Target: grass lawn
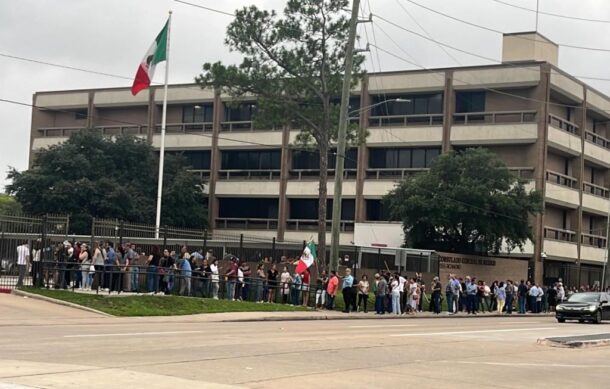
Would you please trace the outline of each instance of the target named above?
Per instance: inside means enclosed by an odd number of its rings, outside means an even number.
[[[93,295],[60,290],[50,290],[39,288],[23,288],[24,291],[61,300],[91,308],[116,316],[161,316],[227,312],[265,312],[288,311],[306,311],[305,307],[296,307],[279,304],[260,304],[249,302],[241,302],[174,296],[123,296]]]

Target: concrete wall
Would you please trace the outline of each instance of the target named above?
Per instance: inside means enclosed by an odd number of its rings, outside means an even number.
[[[527,260],[497,257],[484,257],[438,252],[440,279],[444,286],[451,274],[464,278],[467,276],[475,277],[479,280],[483,280],[489,285],[496,280],[500,280],[504,281],[509,279],[514,281],[527,278],[528,264]]]

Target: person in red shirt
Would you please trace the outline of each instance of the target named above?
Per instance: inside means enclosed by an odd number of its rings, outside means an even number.
[[[332,270],[334,271],[331,271],[331,276],[329,280],[326,292],[328,297],[327,302],[327,309],[330,310],[334,309],[334,302],[338,288],[339,280],[337,276],[336,271]]]
[[[310,273],[309,269],[307,269],[303,272],[302,277],[302,286],[303,302],[303,306],[308,306],[308,301],[310,286]]]

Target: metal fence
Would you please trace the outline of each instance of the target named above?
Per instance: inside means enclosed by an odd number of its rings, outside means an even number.
[[[248,263],[253,271],[262,263],[266,271],[275,263],[281,273],[284,266],[292,273],[305,245],[306,241],[279,241],[274,237],[266,237],[221,231],[213,231],[164,227],[158,231],[151,225],[129,223],[113,219],[92,219],[90,235],[70,235],[70,217],[55,215],[36,217],[24,215],[0,215],[0,289],[9,290],[17,285],[19,269],[17,265],[17,247],[25,243],[29,248],[32,260],[28,263],[23,281],[24,286],[40,286],[56,288],[79,288],[90,273],[87,269],[80,269],[80,264],[66,260],[60,253],[66,240],[74,246],[77,242],[86,243],[91,247],[100,242],[112,242],[116,247],[129,243],[135,245],[138,255],[144,258],[156,248],[178,252],[185,245],[190,252],[197,251],[221,259],[233,255]],[[349,258],[349,262],[341,260],[340,267],[351,267],[358,274],[366,274],[371,278],[376,272],[385,270],[415,272],[433,275],[438,274],[438,261],[433,253],[406,249],[373,248],[350,245],[340,247],[340,258]],[[112,290],[111,286],[117,279],[134,281],[137,285],[134,292],[177,292],[171,288],[167,289],[164,283],[165,274],[149,275],[145,264],[131,265],[120,271],[112,266],[96,269],[93,273],[98,282],[111,283],[100,289]],[[206,284],[206,278],[194,271],[186,282],[186,276],[179,273],[172,274],[172,280],[180,281],[175,285],[190,282],[191,296],[201,289],[195,286]],[[228,267],[228,260],[220,260],[219,298],[224,296],[227,281],[222,278],[223,270]],[[257,280],[247,277],[243,284],[245,290],[256,289]],[[312,269],[312,286],[323,264],[317,264]],[[269,285],[265,284],[264,288],[266,296]],[[126,284],[125,290],[131,291],[131,286]],[[204,289],[211,290],[211,282]],[[139,273],[137,278],[133,278],[135,272]],[[150,291],[149,282],[154,286]]]

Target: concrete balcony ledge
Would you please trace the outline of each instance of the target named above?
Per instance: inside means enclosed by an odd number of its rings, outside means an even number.
[[[443,129],[441,125],[436,126],[404,127],[394,127],[372,128],[368,129],[369,135],[366,141],[366,144],[373,147],[378,146],[388,147],[389,145],[402,146],[440,146],[442,143]]]
[[[547,171],[546,174],[545,195],[545,200],[552,203],[574,209],[580,205],[580,201],[578,187],[578,181],[572,177],[551,171]]]
[[[606,258],[606,249],[592,246],[584,245],[584,243],[581,247],[581,255],[580,253],[581,260],[586,261],[603,264]]]
[[[594,138],[598,140],[598,141],[594,142],[587,138],[584,144],[584,155],[586,159],[596,162],[606,167],[610,167],[610,149],[607,147],[609,144],[605,142],[603,144],[599,143],[599,142],[599,138]]]
[[[456,125],[452,126],[450,139],[452,144],[456,145],[505,144],[524,144],[537,142],[538,134],[537,124],[533,123],[508,123],[506,124],[472,124]]]
[[[552,258],[565,259],[573,261],[578,258],[577,244],[572,242],[561,241],[549,239],[544,239],[544,251],[548,257]]]
[[[240,180],[236,179],[237,180],[220,180],[216,181],[215,195],[220,196],[234,196],[237,194],[242,197],[275,197],[279,195],[280,189],[280,184],[279,180],[250,180],[244,179]]]
[[[560,150],[574,156],[580,155],[582,151],[582,141],[579,136],[578,136],[573,133],[555,126],[551,124],[548,128],[548,138],[549,146]]]

